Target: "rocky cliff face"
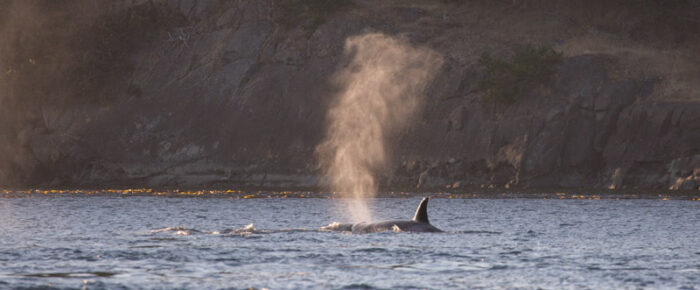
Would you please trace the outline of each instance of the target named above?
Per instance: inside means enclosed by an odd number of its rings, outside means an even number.
[[[391,142],[392,166],[381,178],[384,186],[422,188],[505,187],[563,187],[700,189],[700,61],[697,22],[683,22],[684,31],[646,22],[618,7],[607,7],[603,14],[573,12],[582,7],[558,7],[550,3],[417,1],[340,1],[334,6],[321,1],[172,1],[121,4],[108,11],[121,11],[141,5],[155,5],[162,13],[134,14],[140,17],[168,17],[169,21],[151,27],[155,34],[119,55],[119,62],[129,64],[129,69],[115,71],[100,80],[101,90],[90,91],[103,101],[51,101],[47,99],[69,100],[71,83],[51,84],[36,92],[19,86],[23,70],[14,68],[21,75],[1,78],[3,108],[0,183],[9,186],[211,186],[316,187],[319,183],[315,149],[324,136],[326,111],[338,90],[328,79],[348,61],[343,52],[345,38],[373,31],[404,38],[413,44],[429,47],[441,54],[446,61],[430,87],[419,118]],[[525,44],[548,45],[564,54],[551,82],[523,93],[513,105],[484,105],[476,84],[482,77],[479,56],[486,52],[507,57],[515,46]],[[39,77],[66,74],[66,63],[81,62],[79,57],[65,57]],[[16,37],[17,30],[6,20],[2,27],[2,37]],[[17,101],[30,95],[39,101],[26,106]],[[2,64],[7,67],[23,62],[5,57]],[[611,19],[626,20],[626,26],[615,26]],[[3,51],[14,52],[19,47],[6,44]],[[81,30],[66,30],[65,40]],[[84,19],[87,27],[96,20]],[[643,30],[650,25],[660,30]]]

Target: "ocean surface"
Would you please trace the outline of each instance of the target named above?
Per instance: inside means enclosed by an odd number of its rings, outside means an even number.
[[[318,230],[333,222],[347,222],[346,200],[325,198],[185,198],[175,197],[65,194],[61,195],[22,194],[0,198],[0,288],[67,288],[71,289],[176,288],[202,289],[229,288],[309,289],[516,288],[603,288],[700,289],[700,200],[627,199],[614,200],[515,198],[433,198],[429,206],[430,221],[445,233],[418,233],[388,232],[369,234],[356,234]],[[410,219],[420,200],[418,195],[407,198],[380,198],[369,200],[376,219]]]

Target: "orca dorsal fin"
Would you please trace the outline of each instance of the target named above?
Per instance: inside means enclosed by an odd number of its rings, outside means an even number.
[[[413,221],[429,224],[429,221],[427,211],[427,206],[429,199],[429,197],[425,197],[421,202],[418,207],[413,218]]]

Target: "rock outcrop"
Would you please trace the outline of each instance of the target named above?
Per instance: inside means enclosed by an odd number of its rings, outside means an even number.
[[[675,44],[659,45],[651,36],[578,21],[564,8],[529,7],[516,3],[474,2],[460,5],[441,1],[346,1],[339,7],[300,10],[303,17],[285,21],[284,1],[172,1],[157,4],[185,19],[160,31],[147,44],[136,46],[122,61],[134,66],[130,71],[103,81],[108,101],[95,103],[46,101],[19,115],[9,105],[29,93],[68,98],[63,90],[36,92],[17,87],[17,79],[2,78],[4,114],[0,128],[0,184],[8,186],[138,186],[159,187],[204,186],[317,187],[319,183],[315,149],[324,136],[326,110],[338,90],[328,79],[348,61],[342,53],[346,37],[374,31],[404,38],[417,45],[425,45],[442,54],[446,62],[431,85],[419,119],[392,142],[393,165],[380,180],[385,187],[452,188],[510,187],[545,188],[562,187],[668,189],[700,190],[700,62],[697,25],[689,27]],[[564,54],[553,81],[527,92],[509,107],[483,103],[476,85],[480,78],[479,56],[485,52],[507,56],[514,46],[531,43],[549,45]],[[1,37],[8,37],[12,30],[5,24]],[[63,65],[46,74],[61,74]],[[4,51],[19,49],[8,44]],[[155,5],[147,2],[127,5]]]

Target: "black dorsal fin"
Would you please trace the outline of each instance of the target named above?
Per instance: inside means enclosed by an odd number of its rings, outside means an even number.
[[[429,199],[429,197],[425,197],[421,202],[418,207],[413,218],[413,221],[429,224],[429,222],[427,210],[427,206]]]

